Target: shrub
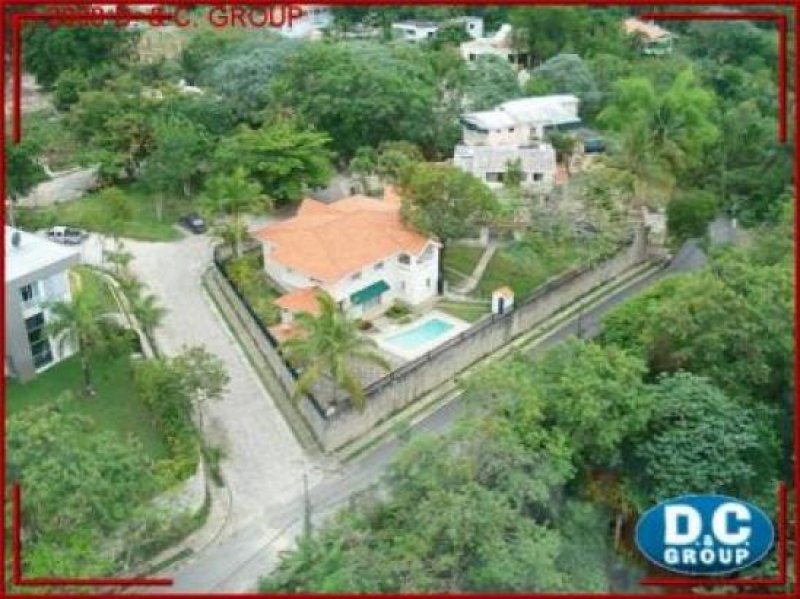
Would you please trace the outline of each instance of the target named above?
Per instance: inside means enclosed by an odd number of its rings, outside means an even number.
[[[395,300],[390,308],[386,312],[386,316],[392,319],[398,319],[411,314],[412,310],[411,306],[405,302],[401,300]]]
[[[357,319],[356,324],[357,328],[362,331],[367,331],[372,329],[373,328],[373,324],[369,321],[364,319]]]
[[[667,206],[667,227],[669,234],[675,241],[680,242],[693,237],[702,237],[706,232],[708,224],[714,217],[717,211],[717,202],[715,197],[709,193],[697,190],[693,190],[681,194],[672,199]]]

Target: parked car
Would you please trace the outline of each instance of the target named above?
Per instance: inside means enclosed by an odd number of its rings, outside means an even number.
[[[196,234],[204,233],[207,229],[206,221],[197,213],[191,213],[184,216],[180,219],[180,223],[187,229]]]
[[[88,233],[80,229],[72,227],[60,226],[56,226],[46,231],[46,237],[52,241],[66,245],[79,245],[88,237]]]

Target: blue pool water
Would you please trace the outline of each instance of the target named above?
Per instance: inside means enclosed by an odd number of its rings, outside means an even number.
[[[452,329],[454,325],[439,319],[433,318],[418,326],[406,331],[387,338],[386,342],[404,350],[412,350],[422,345],[427,345],[448,331]]]

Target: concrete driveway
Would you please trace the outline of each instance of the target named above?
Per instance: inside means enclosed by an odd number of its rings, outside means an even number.
[[[230,508],[222,530],[215,535],[217,539],[234,534],[255,520],[262,520],[272,504],[282,504],[303,495],[303,474],[308,474],[309,485],[321,479],[322,471],[315,459],[304,451],[221,320],[201,284],[201,276],[211,263],[212,240],[205,236],[191,235],[178,242],[160,243],[125,241],[125,245],[134,256],[131,268],[159,299],[168,311],[163,323],[156,332],[156,339],[161,350],[168,355],[175,355],[185,346],[201,345],[224,361],[230,380],[226,395],[222,400],[204,404],[201,408],[205,437],[225,450],[222,471],[230,495]]]

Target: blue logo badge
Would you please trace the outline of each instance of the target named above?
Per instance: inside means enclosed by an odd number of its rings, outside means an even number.
[[[638,520],[635,532],[636,544],[647,559],[661,568],[681,574],[699,576],[725,574],[742,570],[762,560],[773,546],[774,530],[772,522],[762,510],[747,502],[721,495],[687,495],[666,500],[645,512]]]

